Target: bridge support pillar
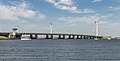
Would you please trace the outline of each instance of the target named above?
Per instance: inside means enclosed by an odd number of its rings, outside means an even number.
[[[83,40],[84,39],[87,37],[83,36]]]
[[[95,39],[94,35],[92,38],[93,39]]]
[[[95,39],[95,36],[91,37],[94,39]]]
[[[84,36],[81,35],[77,35],[77,38],[76,39],[84,39]],[[73,38],[75,39],[75,37]]]
[[[58,39],[65,39],[65,35],[59,35]]]
[[[59,34],[58,39],[61,39],[61,35],[60,36]]]
[[[53,35],[50,35],[50,39],[53,39]]]
[[[80,36],[80,39],[82,39],[82,36]]]
[[[75,39],[75,35],[74,36],[73,34],[72,39]]]
[[[46,35],[46,39],[53,39],[53,35]]]
[[[31,33],[30,38],[33,39],[38,39],[38,35],[37,34],[33,35]]]
[[[90,36],[87,36],[87,39],[90,39]]]
[[[68,39],[75,39],[75,35],[69,35]]]
[[[31,34],[30,33],[30,38],[33,39],[33,35]]]
[[[49,35],[46,35],[46,39],[50,38],[49,37]]]
[[[38,35],[36,33],[34,36],[34,39],[37,39],[38,37]]]
[[[81,35],[81,39],[84,39],[84,36]]]
[[[89,35],[88,37],[87,35],[85,39],[89,39]]]
[[[63,39],[65,39],[65,35],[63,35]]]
[[[80,39],[80,35],[79,37],[78,34],[76,39]]]
[[[16,35],[17,40],[18,39],[21,39],[22,35],[23,34],[18,34],[20,35]]]
[[[88,39],[88,37],[86,36],[82,36],[82,39]]]
[[[90,36],[90,39],[94,39],[93,36]]]
[[[71,39],[71,35],[69,35],[68,39]]]

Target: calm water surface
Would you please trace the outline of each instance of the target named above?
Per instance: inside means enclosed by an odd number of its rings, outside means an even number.
[[[120,41],[118,40],[110,40],[112,41],[102,40],[95,41],[93,40],[36,40],[28,41],[12,40],[0,40],[0,61],[119,61],[120,59]]]

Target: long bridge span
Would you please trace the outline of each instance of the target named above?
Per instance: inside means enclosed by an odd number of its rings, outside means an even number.
[[[0,32],[0,36],[5,36],[6,37],[13,38],[20,39],[22,35],[29,35],[31,39],[43,39],[41,38],[48,39],[95,39],[96,38],[100,39],[104,36],[99,36],[89,35],[75,34],[71,34],[57,33],[23,33],[25,32],[21,33],[7,32]]]

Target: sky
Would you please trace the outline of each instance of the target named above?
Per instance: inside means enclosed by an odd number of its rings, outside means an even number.
[[[53,25],[53,33],[69,33],[91,35],[95,35],[95,21],[98,17],[99,25],[99,35],[108,36],[120,36],[120,27],[119,29],[120,23],[120,0],[0,0],[0,32],[12,32],[12,28],[17,27],[19,27],[19,32],[31,32],[50,33],[50,23],[54,24]]]

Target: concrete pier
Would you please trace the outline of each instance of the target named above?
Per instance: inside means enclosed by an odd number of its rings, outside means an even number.
[[[33,39],[38,39],[38,35],[37,34],[31,35],[33,34],[30,34],[30,38]]]

